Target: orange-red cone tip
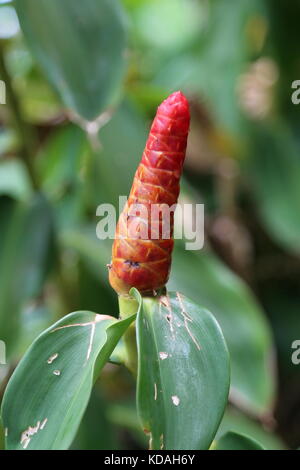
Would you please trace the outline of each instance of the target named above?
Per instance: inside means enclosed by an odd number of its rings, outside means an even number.
[[[151,127],[142,158],[135,175],[129,198],[119,218],[112,250],[112,259],[109,271],[109,279],[111,285],[118,294],[127,294],[132,286],[144,293],[159,289],[165,285],[169,276],[173,246],[173,215],[171,214],[170,236],[166,239],[162,237],[162,230],[169,221],[158,214],[151,216],[151,208],[155,204],[165,204],[169,207],[176,204],[180,190],[179,183],[185,156],[190,119],[189,104],[182,92],[178,91],[173,93],[165,100],[160,105]],[[142,212],[137,210],[137,204],[143,204]]]

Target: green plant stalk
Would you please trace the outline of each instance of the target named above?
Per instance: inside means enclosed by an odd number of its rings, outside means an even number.
[[[126,351],[125,365],[132,373],[136,378],[137,374],[138,357],[137,354],[136,329],[135,322],[129,326],[123,337]],[[120,319],[125,319],[134,314],[138,311],[138,301],[130,296],[124,295],[119,295],[118,299],[119,303],[119,309]]]

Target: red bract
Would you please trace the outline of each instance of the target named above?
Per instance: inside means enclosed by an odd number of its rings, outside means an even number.
[[[164,214],[154,210],[154,205],[163,204],[170,207],[176,204],[179,193],[179,181],[185,156],[190,117],[188,101],[182,93],[178,91],[170,95],[159,107],[151,128],[141,162],[136,172],[128,200],[119,219],[112,251],[112,261],[110,267],[109,278],[111,286],[120,294],[127,294],[131,287],[135,287],[143,293],[159,289],[165,285],[169,275],[173,245],[173,215],[171,214],[170,232],[168,238],[163,237],[164,227],[169,224]]]

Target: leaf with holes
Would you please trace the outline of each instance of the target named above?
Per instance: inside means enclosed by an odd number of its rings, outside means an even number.
[[[170,290],[181,289],[186,295],[205,306],[213,313],[220,325],[228,346],[231,360],[231,398],[237,405],[247,409],[253,414],[263,415],[271,409],[275,394],[274,365],[272,347],[271,331],[262,310],[246,284],[232,272],[210,251],[206,250],[199,251],[185,250],[183,244],[177,242],[173,260],[171,278],[169,284]]]
[[[179,293],[169,293],[168,295],[154,298],[139,298],[140,304],[137,321],[137,331],[139,358],[137,393],[138,411],[144,429],[150,436],[150,447],[154,449],[205,449],[209,448],[222,418],[227,401],[229,385],[229,356],[222,333],[214,317],[207,311]]]
[[[134,315],[125,320],[117,320],[111,316],[101,315],[90,312],[80,311],[68,315],[49,328],[38,337],[19,364],[11,378],[5,393],[2,406],[2,418],[5,429],[7,449],[28,449],[32,450],[49,449],[66,449],[71,444],[89,400],[94,380],[109,357],[123,333],[134,319]]]

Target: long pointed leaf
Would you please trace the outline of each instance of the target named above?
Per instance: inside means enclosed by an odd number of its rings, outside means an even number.
[[[135,316],[119,322],[113,317],[82,311],[70,314],[42,333],[33,344],[20,363],[11,378],[5,393],[2,406],[2,417],[6,433],[6,444],[8,449],[65,449],[69,447],[75,435],[89,399],[95,375],[95,368],[98,374],[112,352],[118,341]]]
[[[274,370],[271,333],[270,328],[262,311],[246,284],[227,268],[212,252],[204,250],[200,252],[184,250],[182,244],[176,243],[172,267],[171,279],[169,285],[170,289],[180,289],[191,298],[212,311],[220,325],[230,352],[231,362],[231,396],[237,404],[241,404],[255,414],[262,414],[268,412],[273,404],[275,389]]]
[[[217,322],[210,313],[179,293],[169,293],[169,295],[156,298],[143,298],[137,320],[137,331],[139,355],[138,388],[138,410],[144,428],[150,435],[150,446],[155,449],[208,449],[216,432],[226,406],[229,386],[229,357],[223,336]]]

